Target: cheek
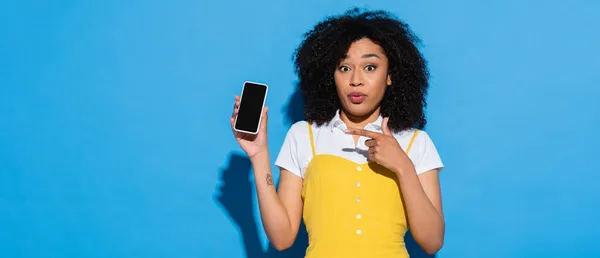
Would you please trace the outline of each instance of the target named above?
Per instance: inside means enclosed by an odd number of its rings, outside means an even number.
[[[376,89],[378,90],[374,90],[374,92],[370,95],[374,97],[372,98],[370,103],[375,105],[379,103],[383,100],[385,93],[385,89]]]
[[[338,95],[344,95],[344,91],[345,93],[347,89],[345,88],[349,87],[346,79],[342,76],[337,73],[335,73],[334,76],[334,81],[336,89],[336,90],[338,93]]]
[[[337,87],[343,86],[346,80],[340,73],[336,72],[334,74],[334,81]]]
[[[346,96],[348,93],[347,89],[343,88],[345,87],[336,86],[336,89],[337,97],[341,104],[345,106],[349,100],[348,100]]]
[[[373,78],[370,83],[371,87],[371,92],[370,94],[377,97],[375,101],[379,101],[384,96],[387,85],[387,76],[378,76],[374,78]]]

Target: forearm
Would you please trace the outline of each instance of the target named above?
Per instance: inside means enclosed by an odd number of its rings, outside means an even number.
[[[251,159],[253,168],[259,206],[262,222],[268,238],[275,247],[279,249],[284,249],[288,247],[293,243],[295,236],[291,225],[289,216],[276,191],[272,175],[270,160],[268,152],[258,154]]]
[[[418,176],[414,170],[408,170],[405,172],[396,172],[399,178],[400,186],[404,200],[410,230],[417,243],[427,252],[431,254],[436,252],[442,247],[443,243],[445,227],[443,217],[437,210],[427,196],[422,186]]]

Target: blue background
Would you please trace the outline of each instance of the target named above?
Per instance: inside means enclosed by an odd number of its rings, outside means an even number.
[[[72,1],[4,1],[0,10],[0,250],[0,257],[280,257],[302,254],[307,236],[300,234],[297,246],[285,253],[276,253],[269,247],[259,220],[249,164],[231,135],[228,119],[236,96],[245,80],[269,83],[269,144],[273,160],[290,124],[301,118],[301,98],[297,95],[291,57],[304,32],[327,15],[338,14],[353,6],[387,9],[408,22],[423,41],[422,48],[432,71],[427,128],[448,168],[441,173],[447,229],[445,245],[436,257],[599,257],[598,240],[600,212],[598,186],[600,175],[597,170],[600,124],[600,72],[600,2],[591,0],[555,1],[377,1],[297,1]],[[414,257],[423,257],[412,242],[408,240]]]

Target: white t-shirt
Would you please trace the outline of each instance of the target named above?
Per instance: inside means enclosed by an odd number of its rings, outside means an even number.
[[[336,116],[329,122],[321,126],[312,125],[315,148],[317,154],[326,154],[335,155],[359,163],[364,163],[368,161],[368,147],[365,146],[366,137],[360,137],[356,149],[354,143],[353,136],[345,133],[346,125],[341,119],[337,111]],[[310,138],[307,121],[301,121],[292,125],[287,134],[279,154],[276,160],[275,165],[292,173],[303,178],[306,169],[313,156],[311,148]],[[442,170],[444,166],[440,158],[436,148],[429,136],[425,131],[420,131],[414,140],[408,154],[415,167],[417,174],[421,174],[434,169]],[[416,130],[412,129],[403,131],[398,133],[394,133],[394,137],[405,151],[415,131]],[[381,132],[382,117],[381,116],[375,121],[367,125],[364,129],[377,132]]]

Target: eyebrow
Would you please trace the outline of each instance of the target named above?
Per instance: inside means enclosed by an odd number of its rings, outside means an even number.
[[[366,54],[362,56],[363,59],[368,58],[374,57],[380,59],[380,58],[377,54],[373,53],[368,53],[370,54]]]
[[[374,57],[380,59],[381,59],[380,56],[374,53],[367,53],[369,54],[365,54],[361,57],[364,59]],[[344,55],[346,56],[343,56],[342,60],[347,59],[351,56],[348,55]]]

